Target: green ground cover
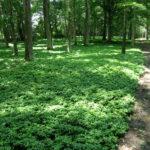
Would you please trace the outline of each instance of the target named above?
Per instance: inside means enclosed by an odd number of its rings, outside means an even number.
[[[137,81],[139,76],[142,72],[143,56],[139,49],[128,48],[127,55],[124,56],[120,54],[120,46],[116,45],[92,45],[88,47],[80,46],[76,46],[70,54],[66,53],[64,48],[62,47],[63,43],[58,41],[54,50],[48,52],[45,48],[44,41],[39,41],[34,47],[34,61],[28,63],[23,60],[23,48],[21,44],[19,45],[20,55],[19,59],[12,58],[10,49],[4,47],[2,43],[0,49],[0,150],[7,150],[11,149],[18,150],[86,150],[112,150],[117,148],[118,139],[128,130],[128,124],[127,124],[129,115],[132,111],[135,91],[137,87]]]

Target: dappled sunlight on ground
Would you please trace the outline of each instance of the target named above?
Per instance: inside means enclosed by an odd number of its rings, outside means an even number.
[[[43,40],[38,43],[35,43],[34,48],[34,61],[27,63],[23,60],[24,53],[22,48],[24,47],[19,45],[19,58],[12,58],[11,54],[11,50],[3,47],[0,48],[0,60],[1,64],[0,77],[1,81],[0,82],[0,98],[1,102],[0,106],[1,124],[0,132],[2,133],[0,137],[2,143],[0,146],[4,146],[7,148],[16,148],[28,149],[36,147],[40,149],[53,149],[56,147],[60,149],[68,148],[73,149],[108,150],[117,148],[118,139],[128,128],[127,119],[128,121],[128,114],[132,112],[132,108],[134,101],[134,93],[138,84],[137,80],[143,69],[142,67],[143,57],[139,49],[131,49],[129,48],[126,56],[121,55],[119,45],[92,45],[88,47],[80,46],[73,47],[72,52],[67,54],[64,47],[64,43],[57,41],[56,46],[53,50],[47,51]]]

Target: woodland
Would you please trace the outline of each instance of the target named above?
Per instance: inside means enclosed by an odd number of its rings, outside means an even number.
[[[142,43],[150,44],[150,0],[0,0],[0,150],[117,150],[120,140],[129,129],[129,122],[136,99],[136,92],[138,88],[138,82],[139,78],[143,72],[144,57],[139,45]]]

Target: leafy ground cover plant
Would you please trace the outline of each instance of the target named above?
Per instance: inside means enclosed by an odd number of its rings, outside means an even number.
[[[33,62],[28,63],[23,61],[23,49],[21,44],[19,45],[20,55],[19,59],[11,59],[11,50],[2,46],[0,48],[0,112],[0,150],[8,150],[12,149],[17,150],[59,150],[63,149],[68,150],[112,150],[117,148],[118,139],[128,130],[128,121],[129,113],[131,113],[134,102],[134,96],[138,81],[138,77],[142,72],[143,56],[139,49],[134,49],[128,48],[127,54],[125,56],[120,54],[120,47],[117,45],[92,45],[88,47],[80,46],[76,46],[71,53],[65,53],[62,42],[58,41],[54,51],[49,51],[46,50],[44,41],[39,41],[34,47],[34,52],[35,58]]]

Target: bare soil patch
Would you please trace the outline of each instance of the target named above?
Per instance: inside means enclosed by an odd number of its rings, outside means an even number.
[[[134,112],[130,122],[130,128],[123,139],[122,139],[118,149],[121,150],[150,150],[150,44],[142,43],[140,45],[141,49],[142,48],[144,56],[145,56],[145,69],[144,73],[141,77],[139,81],[139,88],[136,95],[137,99],[134,108]]]

